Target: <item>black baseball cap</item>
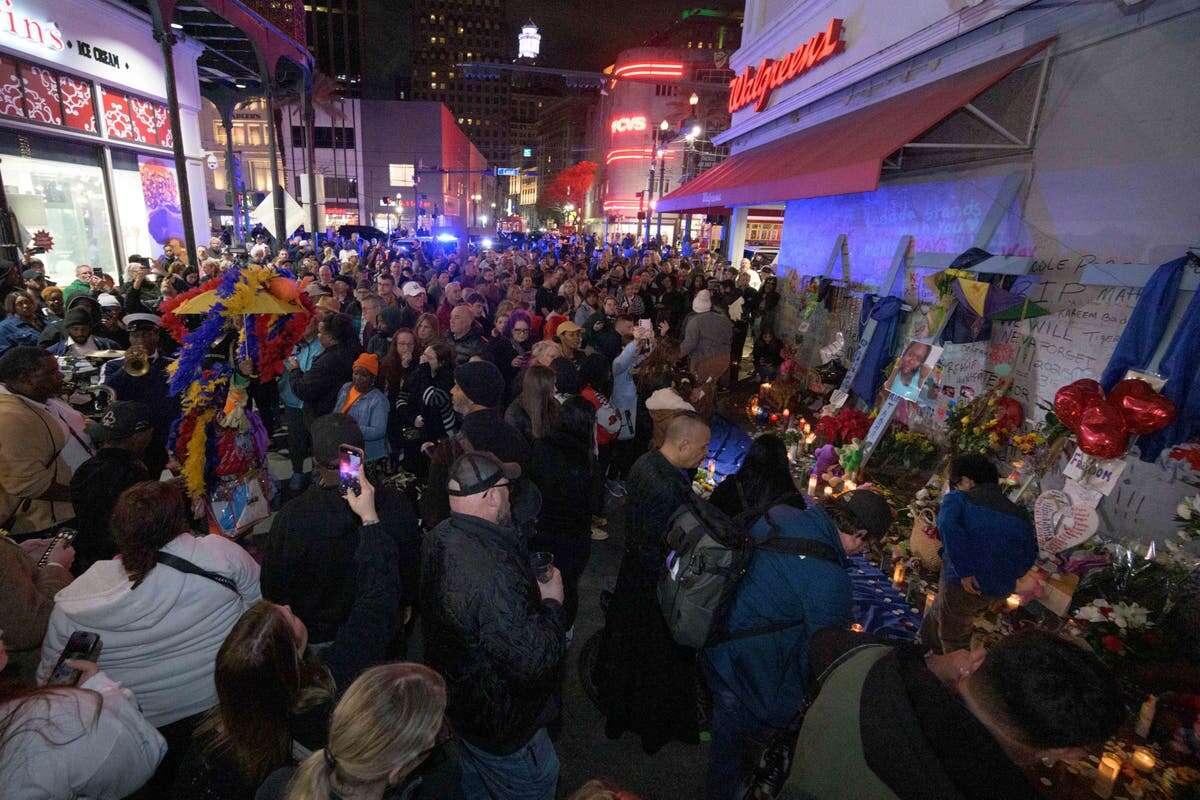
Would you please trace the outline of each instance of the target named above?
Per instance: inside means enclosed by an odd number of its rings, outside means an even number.
[[[317,465],[332,469],[338,465],[340,458],[339,447],[344,444],[362,449],[364,445],[363,435],[356,421],[349,415],[334,413],[319,417],[312,425],[311,432],[313,458]]]
[[[468,496],[481,493],[494,486],[505,478],[513,482],[522,476],[520,466],[514,463],[504,463],[488,452],[472,451],[459,456],[450,467],[447,491],[450,496]]]
[[[99,420],[88,424],[86,430],[93,442],[107,442],[124,440],[139,432],[152,428],[150,407],[144,403],[136,401],[115,401],[108,406]]]

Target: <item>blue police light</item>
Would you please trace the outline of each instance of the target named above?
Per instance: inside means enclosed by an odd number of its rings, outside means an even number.
[[[445,243],[457,241],[457,237],[450,233],[441,233],[436,236],[437,241]]]

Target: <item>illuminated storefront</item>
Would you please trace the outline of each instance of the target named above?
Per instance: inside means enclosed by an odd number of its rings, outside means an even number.
[[[150,20],[123,4],[81,0],[11,0],[0,34],[0,172],[7,201],[17,220],[20,235],[27,243],[37,231],[46,231],[53,239],[53,248],[40,256],[53,280],[69,283],[77,265],[86,264],[116,275],[131,254],[158,256],[167,240],[184,235],[160,48],[153,38]],[[185,151],[198,152],[199,89],[195,62],[201,48],[186,41],[175,48]],[[194,196],[203,196],[203,177],[198,157],[187,171]],[[194,220],[198,231],[208,231],[208,216],[200,205]]]

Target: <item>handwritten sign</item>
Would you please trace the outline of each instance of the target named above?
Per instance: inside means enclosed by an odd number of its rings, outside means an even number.
[[[1099,460],[1084,453],[1077,447],[1063,471],[1064,476],[1073,480],[1084,486],[1105,496],[1109,495],[1115,487],[1120,476],[1125,468],[1126,462],[1122,459]]]
[[[1095,534],[1099,526],[1099,519],[1095,509],[1073,503],[1071,496],[1061,490],[1048,490],[1039,495],[1034,505],[1034,523],[1040,550],[1055,554],[1082,544]]]
[[[952,406],[966,403],[985,390],[988,381],[986,368],[990,343],[982,341],[962,344],[946,343],[938,365],[939,385],[934,402],[934,419],[945,420]]]

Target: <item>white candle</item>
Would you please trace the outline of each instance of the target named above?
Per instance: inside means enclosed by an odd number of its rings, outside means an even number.
[[[850,480],[846,480],[844,486],[844,491],[849,492],[856,491],[857,485],[854,481]]]
[[[817,488],[818,480],[816,475],[810,475],[808,482],[807,488],[807,492],[809,496],[815,496]]]
[[[1132,762],[1139,771],[1148,772],[1152,770],[1156,764],[1156,760],[1153,754],[1148,748],[1138,746],[1134,751],[1132,758]]]
[[[824,493],[825,497],[832,497],[833,493],[832,487],[827,485],[824,489]]]
[[[1014,593],[1007,597],[1006,602],[1007,607],[1010,611],[1018,609],[1021,605],[1021,599],[1019,595]]]
[[[906,577],[906,567],[904,561],[898,561],[895,565],[892,577],[892,581],[896,586],[902,585]]]
[[[714,480],[715,472],[715,460],[710,460],[708,464],[707,470],[707,474],[708,480],[711,484]]]
[[[1110,798],[1115,788],[1117,778],[1120,774],[1121,762],[1118,756],[1110,753],[1103,756],[1097,769],[1097,775],[1092,791],[1101,798]]]

